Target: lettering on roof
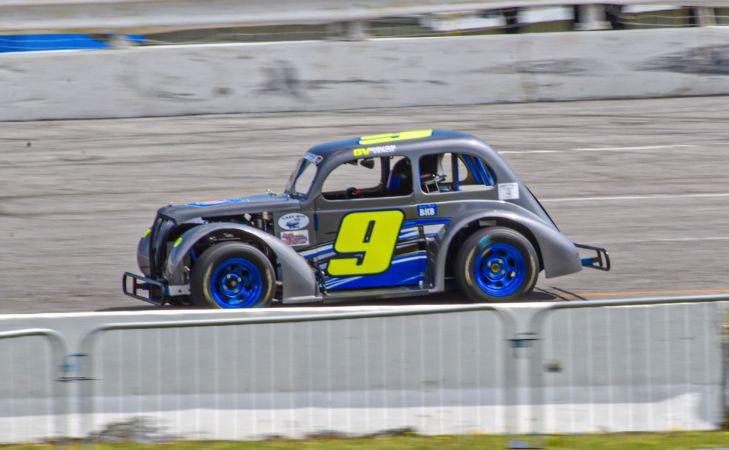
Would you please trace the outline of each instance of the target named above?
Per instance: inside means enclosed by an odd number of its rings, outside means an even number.
[[[386,146],[381,146],[367,147],[357,148],[353,150],[353,157],[367,157],[384,155],[392,153],[395,151],[396,147],[395,145],[384,145]]]

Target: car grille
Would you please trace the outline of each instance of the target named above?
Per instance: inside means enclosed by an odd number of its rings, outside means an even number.
[[[150,264],[153,277],[158,278],[162,276],[163,267],[167,254],[166,243],[168,235],[175,225],[174,221],[168,218],[158,215],[154,223],[150,239]]]

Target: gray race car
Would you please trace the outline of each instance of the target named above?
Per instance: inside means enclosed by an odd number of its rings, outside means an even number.
[[[300,303],[403,296],[441,292],[455,286],[473,301],[491,302],[520,300],[534,288],[540,271],[548,278],[574,273],[585,267],[610,270],[610,259],[605,249],[571,243],[558,229],[534,195],[496,151],[474,136],[454,131],[418,130],[358,137],[314,146],[300,159],[283,194],[266,194],[218,201],[168,205],[159,210],[151,228],[145,232],[138,246],[138,264],[143,275],[124,273],[123,293],[154,304],[194,305],[218,308],[268,307],[273,302]],[[577,247],[590,251],[590,256],[581,258]]]

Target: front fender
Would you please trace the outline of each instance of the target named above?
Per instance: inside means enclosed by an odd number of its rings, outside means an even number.
[[[225,231],[242,238],[256,241],[269,247],[276,255],[282,271],[284,301],[317,301],[317,285],[313,270],[304,258],[288,245],[276,237],[259,229],[246,225],[231,223],[210,223],[194,227],[183,234],[177,246],[173,247],[166,261],[164,272],[165,279],[172,285],[185,284],[183,270],[184,260],[194,245],[201,240],[214,233]]]
[[[141,272],[147,277],[151,277],[152,273],[149,254],[150,242],[150,233],[149,228],[144,234],[140,240],[138,244],[137,253],[137,264]]]
[[[528,229],[536,239],[544,268],[545,276],[549,278],[570,274],[581,271],[582,267],[578,251],[574,244],[554,227],[545,223],[535,216],[500,210],[486,210],[467,216],[454,224],[443,238],[436,260],[436,282],[433,291],[440,291],[444,288],[445,269],[448,250],[452,240],[459,231],[475,221],[499,219],[516,223]]]

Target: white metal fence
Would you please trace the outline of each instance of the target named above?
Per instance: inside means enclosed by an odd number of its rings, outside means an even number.
[[[10,380],[0,399],[7,406],[0,420],[0,435],[10,442],[70,435],[94,440],[255,439],[271,436],[302,437],[325,434],[366,435],[393,429],[406,429],[425,434],[504,433],[553,433],[718,429],[727,409],[722,400],[722,305],[729,295],[496,306],[484,305],[397,308],[380,311],[283,313],[256,317],[108,323],[82,333],[78,353],[68,354],[63,336],[46,328],[0,333],[0,340],[30,336],[47,336],[52,345],[50,352],[30,351],[17,344],[8,355],[5,379]],[[71,381],[79,391],[65,391]]]

